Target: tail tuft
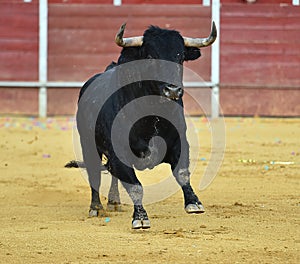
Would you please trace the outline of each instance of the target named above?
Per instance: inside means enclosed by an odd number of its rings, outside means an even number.
[[[86,166],[84,162],[83,161],[79,161],[73,160],[69,162],[63,167],[68,168],[82,168],[86,169]],[[108,170],[108,163],[104,165],[100,165],[100,171],[104,171]]]
[[[86,167],[84,163],[85,162],[80,161],[77,161],[73,160],[69,162],[63,167],[70,168],[86,168]]]

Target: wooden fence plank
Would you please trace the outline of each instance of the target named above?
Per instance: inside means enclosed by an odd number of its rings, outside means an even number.
[[[37,59],[38,47],[38,3],[36,2],[29,3],[17,2],[10,2],[0,1],[0,51],[0,80],[9,81],[36,81],[38,77],[38,63]]]

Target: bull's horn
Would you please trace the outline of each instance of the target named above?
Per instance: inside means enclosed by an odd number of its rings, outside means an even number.
[[[217,37],[217,30],[214,22],[213,21],[210,35],[206,38],[193,38],[183,37],[184,41],[184,45],[187,47],[198,47],[196,48],[206,47],[212,45],[215,40]]]
[[[123,38],[124,30],[125,32],[126,23],[123,23],[118,32],[116,35],[115,39],[115,43],[119,46],[124,47],[137,47],[142,45],[143,41],[143,36],[133,37],[127,38]]]

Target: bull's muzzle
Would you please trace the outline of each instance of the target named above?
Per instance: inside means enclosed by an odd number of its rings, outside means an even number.
[[[168,84],[164,87],[163,92],[164,96],[165,96],[170,99],[175,100],[176,100],[180,99],[183,95],[183,91],[182,87],[176,86],[177,85]]]

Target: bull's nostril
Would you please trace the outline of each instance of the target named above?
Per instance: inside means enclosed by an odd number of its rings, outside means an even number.
[[[174,89],[176,89],[181,88],[177,86],[172,84],[168,84],[167,86],[166,84],[166,87],[173,90]]]
[[[169,98],[172,99],[176,100],[180,98],[183,94],[183,89],[179,86],[169,84],[165,86],[163,90],[164,95]]]
[[[171,91],[169,89],[165,88],[164,87],[163,92],[166,97],[170,97],[171,95]]]
[[[183,89],[181,87],[174,85],[168,84],[170,85],[168,85],[164,88],[172,92],[176,92],[176,93],[181,91]]]

